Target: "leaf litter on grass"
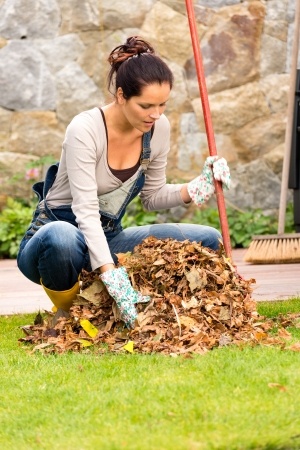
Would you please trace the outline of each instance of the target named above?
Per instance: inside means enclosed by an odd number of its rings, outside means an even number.
[[[188,355],[193,353],[202,354],[214,348],[232,344],[240,345],[244,343],[274,345],[283,345],[283,339],[287,339],[287,335],[278,337],[270,336],[267,331],[274,326],[272,320],[264,321],[256,312],[256,303],[251,296],[254,279],[245,280],[238,273],[224,253],[223,247],[217,252],[203,246],[199,243],[187,241],[180,242],[173,239],[160,239],[149,237],[136,247],[132,253],[118,254],[119,263],[126,268],[133,287],[151,298],[150,302],[137,305],[138,319],[134,330],[128,330],[120,319],[118,308],[99,278],[99,272],[81,272],[81,289],[70,311],[69,317],[60,317],[53,326],[53,313],[46,311],[46,318],[41,322],[40,318],[32,325],[22,327],[26,336],[18,340],[34,344],[33,351],[40,351],[44,353],[62,353],[68,351],[88,351],[91,346],[98,352],[162,353],[171,356],[183,354]]]

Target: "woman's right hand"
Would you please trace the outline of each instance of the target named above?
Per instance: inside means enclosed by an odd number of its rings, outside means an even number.
[[[149,296],[144,296],[133,288],[130,282],[126,269],[123,267],[118,268],[114,268],[101,273],[100,278],[106,287],[111,297],[114,298],[120,312],[121,317],[128,329],[129,328],[134,328],[137,317],[137,314],[135,306],[136,303],[142,303],[151,301]]]

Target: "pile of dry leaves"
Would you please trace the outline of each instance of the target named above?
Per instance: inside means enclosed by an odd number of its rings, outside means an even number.
[[[38,314],[34,325],[22,327],[26,335],[21,341],[35,344],[34,350],[59,353],[67,351],[81,351],[91,346],[96,352],[125,351],[143,353],[159,352],[165,354],[203,353],[215,347],[233,344],[256,343],[267,337],[268,322],[259,322],[255,302],[251,297],[253,279],[244,280],[226,257],[223,248],[217,253],[194,242],[185,241],[181,242],[171,239],[160,240],[150,236],[136,247],[132,254],[118,254],[120,264],[125,266],[134,287],[143,293],[151,296],[151,302],[137,305],[138,323],[134,330],[128,330],[119,319],[117,307],[101,282],[96,272],[82,274],[81,292],[70,312],[70,317],[61,317],[56,324],[52,326],[52,315],[48,312],[45,320]]]

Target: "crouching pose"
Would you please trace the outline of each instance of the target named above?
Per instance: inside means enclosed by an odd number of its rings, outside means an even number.
[[[194,202],[198,205],[205,203],[214,192],[214,177],[229,188],[230,176],[228,167],[224,158],[208,157],[205,162],[202,174],[187,184],[166,184],[166,169],[170,140],[170,126],[164,112],[173,84],[173,75],[169,68],[155,52],[150,44],[138,37],[129,37],[124,45],[120,45],[111,52],[108,59],[111,66],[108,78],[108,88],[113,94],[113,102],[78,114],[71,122],[67,128],[59,164],[53,165],[49,168],[44,182],[36,183],[33,187],[39,200],[32,222],[21,242],[18,257],[18,267],[27,278],[36,283],[41,284],[55,306],[67,312],[79,290],[78,278],[83,268],[88,271],[99,269],[101,279],[116,302],[127,328],[133,327],[137,316],[135,304],[150,299],[133,289],[125,269],[117,266],[116,253],[131,251],[148,236],[201,242],[205,246],[215,249],[219,246],[220,233],[216,229],[202,225],[170,223],[122,228],[121,220],[129,203],[138,195],[147,210],[161,210]]]

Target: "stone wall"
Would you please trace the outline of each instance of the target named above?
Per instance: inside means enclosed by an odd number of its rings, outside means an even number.
[[[138,34],[149,40],[174,72],[176,82],[166,111],[172,126],[172,143],[169,160],[168,177],[170,181],[189,180],[200,171],[208,150],[206,135],[184,0],[139,0],[133,1],[107,0],[0,0],[0,178],[2,193],[23,197],[29,195],[28,162],[50,156],[58,160],[66,126],[76,113],[111,100],[107,95],[106,78],[109,67],[106,58],[112,48],[124,42],[128,36]],[[228,201],[241,208],[278,209],[280,192],[280,179],[283,160],[290,64],[296,0],[195,0],[194,3],[218,154],[225,156],[231,168],[233,181],[231,191],[225,195]]]

